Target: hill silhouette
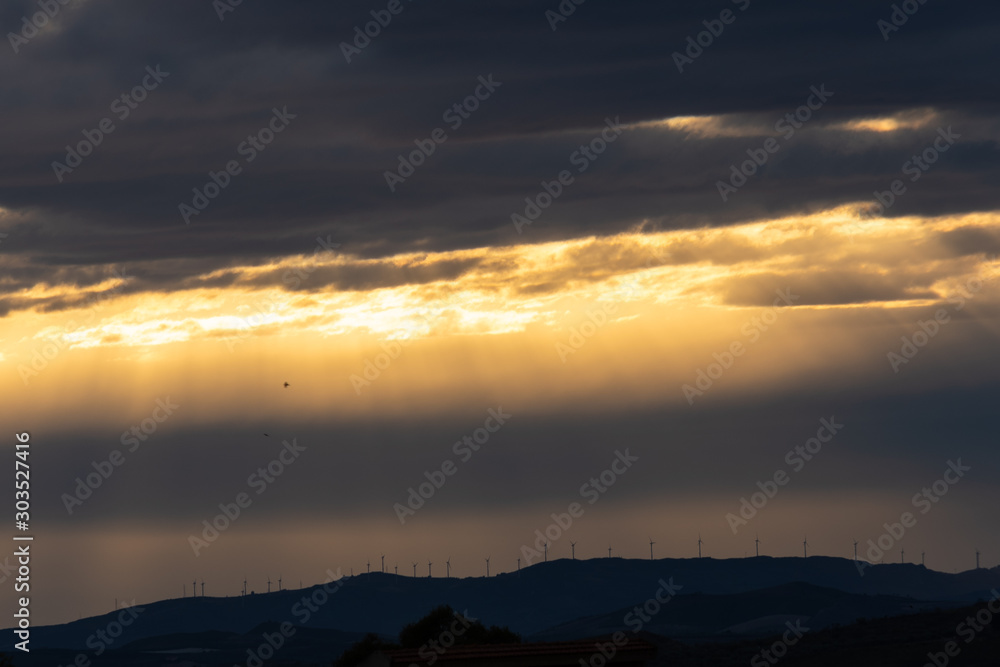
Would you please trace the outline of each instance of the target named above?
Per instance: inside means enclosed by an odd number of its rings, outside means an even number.
[[[850,623],[860,616],[911,614],[932,608],[964,605],[991,597],[990,589],[1000,589],[1000,567],[952,574],[933,571],[914,564],[872,565],[861,577],[852,560],[826,557],[794,558],[757,557],[741,559],[681,559],[635,560],[616,558],[552,561],[487,578],[417,578],[378,573],[343,578],[337,591],[304,622],[292,612],[296,604],[322,587],[315,587],[242,597],[173,599],[142,604],[143,610],[116,646],[143,646],[142,640],[162,640],[174,650],[215,647],[236,636],[259,642],[260,624],[289,622],[297,628],[328,629],[345,647],[370,632],[389,638],[439,605],[445,604],[487,625],[506,626],[528,641],[551,638],[573,639],[592,636],[620,622],[626,611],[652,597],[663,579],[681,586],[678,594],[653,620],[647,630],[677,638],[722,638],[769,633],[786,618],[809,617],[819,627]],[[60,625],[33,628],[32,649],[85,650],[88,637],[109,625],[118,615],[112,613]],[[6,632],[0,650],[11,652],[13,632]]]

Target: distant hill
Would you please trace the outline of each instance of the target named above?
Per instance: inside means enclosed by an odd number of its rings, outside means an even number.
[[[943,607],[961,606],[965,603],[936,601],[926,602],[895,596],[876,596],[853,594],[803,583],[793,583],[760,590],[726,595],[702,594],[678,595],[641,626],[643,631],[688,641],[729,641],[736,637],[751,637],[784,632],[786,622],[800,621],[812,630],[852,623],[859,618],[908,615]],[[597,616],[580,618],[529,636],[531,641],[560,641],[611,634],[620,630],[628,632],[637,626],[625,622],[631,612],[636,619],[633,606]]]
[[[655,595],[661,578],[682,586],[678,597],[657,616],[650,630],[670,636],[745,635],[767,632],[785,616],[816,616],[823,625],[850,622],[859,610],[870,609],[864,616],[903,613],[990,597],[989,589],[1000,588],[1000,567],[953,574],[935,572],[918,565],[892,564],[872,566],[861,577],[852,560],[826,557],[794,558],[632,560],[626,559],[559,560],[488,578],[417,578],[378,573],[347,577],[340,588],[304,622],[293,610],[320,587],[228,598],[183,598],[143,604],[144,609],[121,638],[120,645],[169,636],[200,636],[199,643],[224,641],[224,635],[249,635],[261,624],[287,621],[297,626],[338,630],[346,638],[370,631],[389,637],[439,604],[448,604],[489,625],[507,626],[526,637],[590,637],[597,628],[610,627],[628,609]],[[87,638],[113,621],[114,613],[32,630],[32,648],[85,649]],[[5,631],[0,650],[11,651],[13,633]],[[858,595],[879,596],[865,601]]]

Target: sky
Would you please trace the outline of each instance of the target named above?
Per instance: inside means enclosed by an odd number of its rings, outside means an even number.
[[[694,557],[719,557],[779,556],[831,555],[889,562],[916,562],[948,572],[999,564],[995,511],[1000,485],[995,418],[1000,389],[1000,229],[996,9],[991,3],[771,2],[309,2],[13,0],[0,6],[0,145],[0,394],[4,408],[3,456],[14,459],[17,432],[30,434],[34,622],[59,623],[112,610],[115,599],[145,602],[188,594],[195,579],[219,597],[283,579],[285,588],[382,567],[432,575],[477,576],[538,562],[537,536],[549,530],[548,558],[650,557]],[[13,599],[9,561],[4,562],[4,596]],[[882,537],[886,553],[864,556]]]

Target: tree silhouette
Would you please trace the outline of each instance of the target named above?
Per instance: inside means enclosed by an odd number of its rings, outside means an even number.
[[[456,612],[448,605],[442,605],[435,608],[424,617],[413,623],[408,624],[399,632],[398,643],[387,643],[371,632],[352,646],[337,660],[332,663],[336,667],[352,667],[362,662],[372,653],[379,650],[389,650],[401,648],[417,649],[432,641],[440,641],[441,636],[447,632],[454,635],[455,645],[472,644],[499,644],[520,643],[521,637],[506,627],[493,626],[487,627],[478,621],[473,621]],[[453,631],[457,619],[459,631]]]

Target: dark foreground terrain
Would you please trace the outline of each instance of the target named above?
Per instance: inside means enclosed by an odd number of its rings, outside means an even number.
[[[618,631],[629,641],[638,638],[657,646],[656,665],[844,666],[1000,665],[1000,567],[949,575],[913,565],[877,565],[860,576],[852,560],[829,558],[760,558],[726,560],[698,559],[556,561],[489,578],[413,578],[378,573],[344,578],[329,585],[244,597],[174,599],[139,605],[127,626],[115,626],[123,610],[62,625],[33,628],[29,655],[14,650],[13,631],[4,630],[0,647],[19,666],[197,666],[329,665],[371,632],[388,647],[405,628],[443,604],[487,626],[509,629],[525,643],[606,640]],[[303,614],[303,600],[315,603],[312,612]],[[449,667],[446,652],[436,665]],[[594,667],[603,662],[595,646]]]

